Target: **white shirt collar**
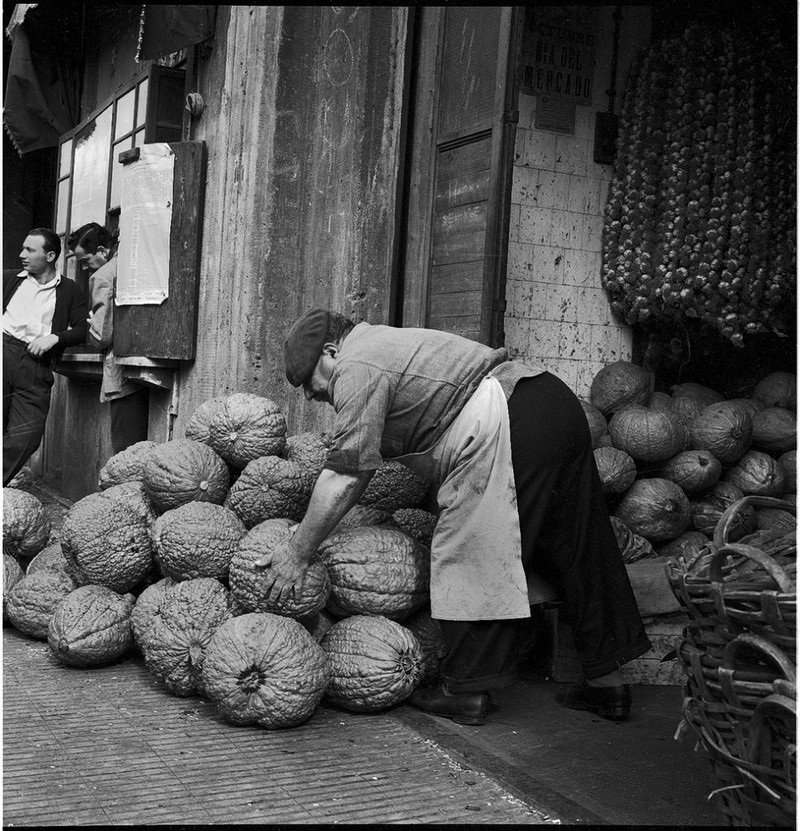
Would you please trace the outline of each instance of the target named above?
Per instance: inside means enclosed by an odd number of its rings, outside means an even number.
[[[57,286],[61,281],[62,275],[56,268],[55,276],[52,280],[44,284],[40,284],[40,288],[49,288]],[[22,269],[17,276],[35,279],[37,279],[25,269]]]

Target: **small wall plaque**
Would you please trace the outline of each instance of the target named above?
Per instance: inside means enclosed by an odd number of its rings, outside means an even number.
[[[534,122],[534,127],[537,129],[571,135],[575,135],[576,104],[571,102],[541,95],[537,97]]]

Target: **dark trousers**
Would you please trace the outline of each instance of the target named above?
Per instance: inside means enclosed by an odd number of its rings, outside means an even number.
[[[149,389],[145,386],[135,392],[120,398],[110,400],[111,434],[112,449],[114,454],[118,453],[135,443],[146,440],[148,435],[149,413]]]
[[[559,378],[547,373],[519,381],[509,401],[512,454],[522,541],[522,558],[525,571],[537,573],[556,589],[560,615],[572,628],[576,647],[587,679],[602,676],[647,651],[650,647],[609,517],[593,455],[587,420],[577,397]],[[449,650],[441,665],[442,676],[450,692],[475,692],[505,686],[513,680],[518,656],[524,653],[519,640],[530,633],[527,620],[503,621],[439,621]]]
[[[53,374],[46,360],[34,357],[28,351],[25,343],[4,333],[3,338],[3,486],[7,484],[25,464],[41,443],[50,404],[51,389],[54,381]]]

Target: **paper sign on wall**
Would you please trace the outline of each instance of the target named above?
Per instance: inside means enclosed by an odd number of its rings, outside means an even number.
[[[116,305],[142,305],[163,303],[169,294],[170,231],[172,218],[173,184],[175,156],[167,143],[143,144],[139,149],[139,159],[121,167],[121,198]]]

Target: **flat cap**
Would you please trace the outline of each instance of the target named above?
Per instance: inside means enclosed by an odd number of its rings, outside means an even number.
[[[321,356],[329,321],[329,311],[316,307],[305,313],[292,325],[284,344],[284,359],[286,376],[290,384],[295,387],[301,386],[311,378],[318,360]]]

